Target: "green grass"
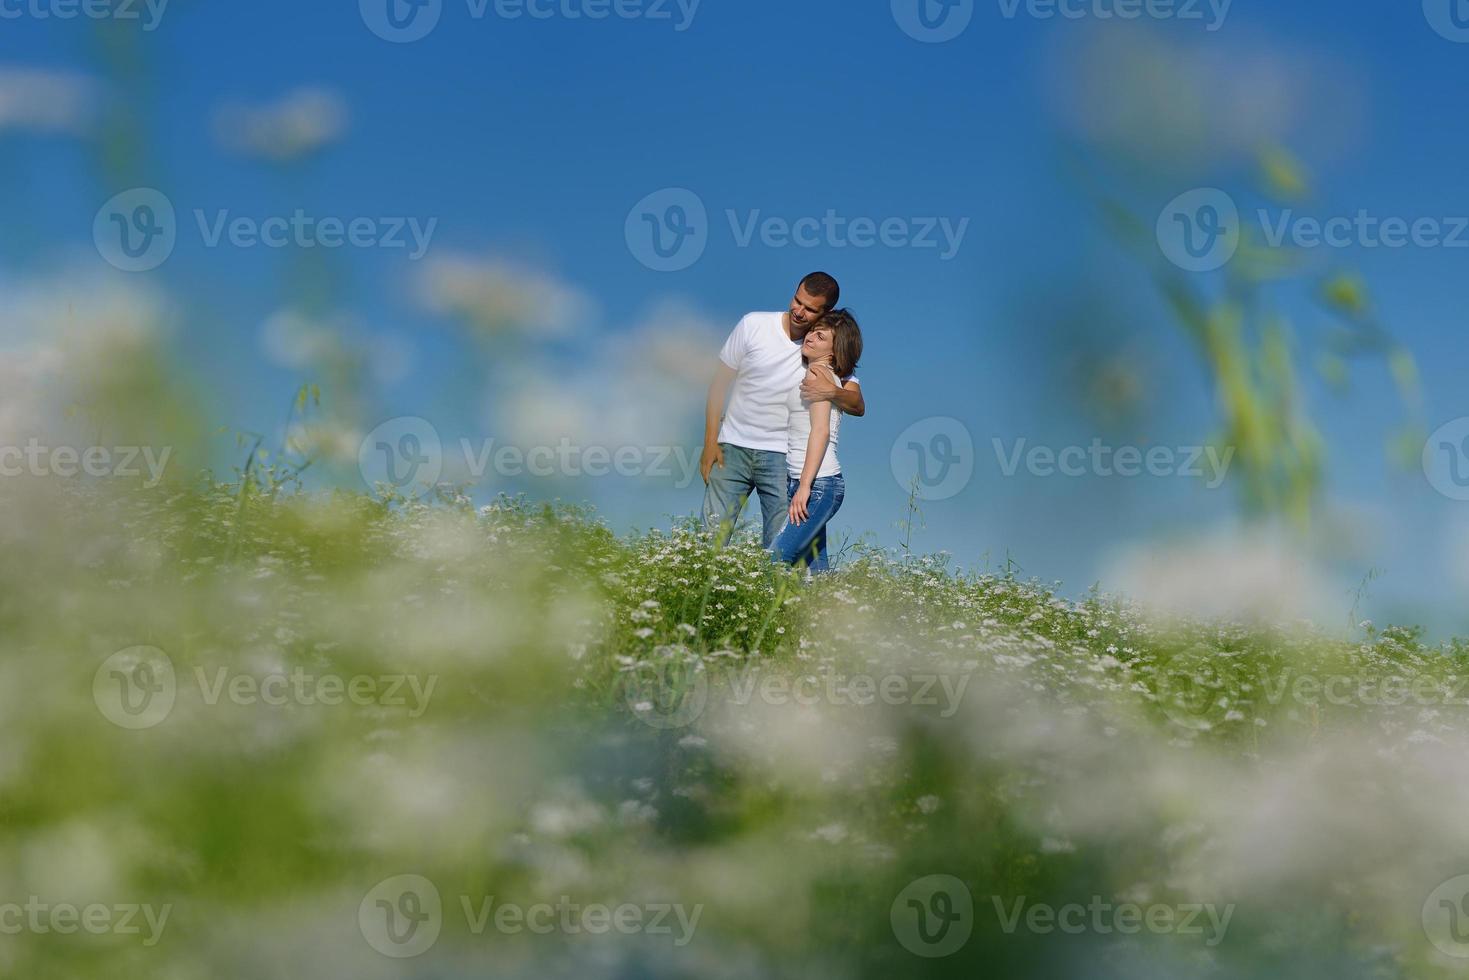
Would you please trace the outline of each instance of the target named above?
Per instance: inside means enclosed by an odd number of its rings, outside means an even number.
[[[352,495],[289,494],[204,482],[188,488],[13,482],[0,488],[0,632],[1,901],[172,904],[161,939],[23,932],[0,941],[0,967],[14,976],[770,976],[1451,976],[1456,964],[1430,944],[1420,913],[1436,885],[1469,869],[1461,836],[1469,662],[1460,643],[1430,649],[1412,629],[1390,628],[1349,637],[1288,625],[1153,620],[1123,600],[1100,594],[1072,603],[1038,582],[857,548],[836,573],[808,584],[779,573],[749,540],[719,547],[690,527],[620,538],[585,511],[503,499],[479,511],[454,492],[429,505]],[[687,945],[660,934],[472,933],[458,898],[512,902],[678,903],[703,910]],[[1157,906],[1232,905],[1228,932],[1213,946],[1200,935],[1005,932],[996,905],[1089,903],[1094,897]],[[379,881],[403,873],[431,879],[444,899],[443,935],[421,957],[383,957],[358,929],[358,906]],[[935,873],[959,878],[974,899],[973,934],[952,956],[928,959],[904,948],[889,917],[908,883]],[[110,655],[141,644],[164,652],[174,668],[176,703],[157,724],[131,731],[105,718],[93,680]],[[376,684],[358,703],[248,703],[252,685],[294,673]],[[240,680],[246,697],[209,696],[217,676]],[[1419,685],[1403,699],[1372,694],[1394,677]],[[1294,686],[1302,676],[1333,684],[1331,697]]]

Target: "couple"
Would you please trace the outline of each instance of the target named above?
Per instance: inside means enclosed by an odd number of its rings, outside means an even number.
[[[842,503],[845,485],[835,450],[842,413],[864,416],[865,406],[859,382],[853,375],[862,351],[862,337],[852,312],[836,308],[841,293],[834,277],[818,271],[802,279],[786,313],[749,313],[739,322],[719,353],[720,365],[709,389],[701,470],[706,486],[703,510],[705,526],[726,536],[737,522],[751,491],[758,492],[763,519],[762,543],[779,561],[817,573],[829,571],[826,526]]]

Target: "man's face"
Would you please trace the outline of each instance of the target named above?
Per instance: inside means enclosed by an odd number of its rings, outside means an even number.
[[[826,299],[811,294],[803,288],[799,288],[792,301],[789,313],[793,334],[798,337],[803,336],[813,323],[829,310]]]

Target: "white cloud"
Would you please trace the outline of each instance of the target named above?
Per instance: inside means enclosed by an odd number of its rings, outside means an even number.
[[[348,129],[348,109],[345,100],[333,90],[320,87],[303,87],[292,91],[276,101],[259,104],[228,103],[216,111],[214,123],[217,136],[223,145],[243,155],[277,161],[286,161],[308,156],[341,139]]]
[[[423,262],[417,285],[420,300],[428,311],[462,319],[479,340],[491,341],[518,334],[536,338],[566,337],[585,329],[595,307],[588,296],[581,290],[528,263],[496,256],[455,253],[438,255]]]
[[[1052,53],[1047,72],[1054,106],[1068,128],[1085,138],[1158,167],[1178,166],[1194,168],[1227,160],[1251,160],[1264,145],[1280,144],[1310,153],[1313,164],[1346,152],[1364,141],[1370,88],[1359,69],[1333,56],[1273,42],[1227,39],[1212,34],[1195,42],[1175,41],[1147,31],[1103,28],[1068,34]]]
[[[1129,596],[1151,610],[1170,615],[1283,623],[1307,618],[1319,624],[1344,624],[1347,611],[1345,600],[1304,546],[1283,530],[1262,528],[1223,528],[1171,541],[1133,545],[1123,549],[1100,575],[1110,590]]]
[[[159,295],[115,277],[73,274],[38,280],[0,282],[0,440],[12,441],[44,433],[58,433],[67,424],[65,414],[70,399],[99,386],[126,358],[148,353],[159,339],[165,309]]]
[[[271,315],[261,324],[261,342],[268,359],[277,365],[295,370],[305,369],[335,355],[341,343],[339,325],[328,323],[291,310],[281,310]]]
[[[89,128],[96,114],[98,93],[96,84],[87,77],[72,72],[6,67],[0,69],[0,130],[24,130],[71,134],[83,133]]]
[[[624,446],[684,445],[702,422],[704,398],[713,370],[722,333],[712,322],[685,308],[669,305],[656,310],[633,329],[588,340],[569,365],[517,371],[514,386],[491,405],[492,420],[509,429],[517,443],[553,446],[563,436],[583,445]]]

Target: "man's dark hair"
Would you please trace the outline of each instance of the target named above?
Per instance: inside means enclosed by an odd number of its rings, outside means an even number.
[[[800,282],[799,287],[811,295],[820,297],[826,300],[828,310],[835,308],[840,300],[840,288],[836,279],[827,273],[818,271],[808,275]]]

